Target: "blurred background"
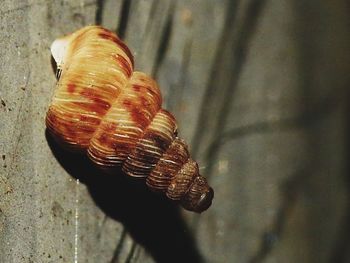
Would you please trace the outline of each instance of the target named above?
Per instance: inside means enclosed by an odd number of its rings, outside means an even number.
[[[183,262],[204,263],[244,262],[251,263],[270,262],[341,263],[350,262],[349,136],[350,32],[350,6],[347,0],[320,1],[312,0],[84,0],[3,0],[0,4],[0,135],[0,262]],[[56,81],[49,48],[54,39],[90,24],[100,24],[118,34],[129,46],[135,58],[135,69],[151,74],[159,83],[164,99],[164,107],[172,112],[178,120],[180,135],[189,143],[191,152],[215,191],[213,206],[200,216],[184,211],[163,198],[148,191],[142,182],[133,182],[121,174],[111,178],[93,168],[86,158],[69,154],[60,149],[45,132],[45,115],[51,99]]]

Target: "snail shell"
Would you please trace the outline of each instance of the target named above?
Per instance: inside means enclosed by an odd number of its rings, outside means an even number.
[[[46,118],[46,124],[49,131],[58,142],[71,151],[87,153],[90,159],[97,165],[110,173],[120,166],[128,176],[144,178],[150,189],[160,192],[165,193],[168,198],[178,201],[187,210],[201,212],[207,209],[211,204],[213,197],[213,190],[208,184],[205,178],[199,175],[198,164],[191,159],[186,143],[177,137],[177,127],[175,118],[167,111],[161,108],[162,98],[157,84],[152,78],[141,72],[134,71],[133,57],[127,46],[113,33],[99,26],[87,26],[68,36],[54,41],[51,47],[52,54],[57,64],[59,77],[53,99]]]

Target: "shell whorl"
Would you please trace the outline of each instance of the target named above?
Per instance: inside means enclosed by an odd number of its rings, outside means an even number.
[[[168,198],[178,201],[187,210],[201,212],[207,209],[211,204],[213,196],[213,190],[199,173],[198,164],[191,159],[185,142],[177,137],[177,127],[175,118],[167,111],[161,108],[162,102],[160,91],[156,82],[144,73],[135,71],[133,58],[127,46],[113,33],[99,26],[90,26],[79,30],[68,36],[57,40],[51,45],[52,54],[57,63],[60,75],[52,102],[46,117],[46,124],[53,137],[69,150],[87,153],[90,159],[97,165],[110,173],[119,166],[128,176],[146,178],[146,183],[152,190],[165,193]]]

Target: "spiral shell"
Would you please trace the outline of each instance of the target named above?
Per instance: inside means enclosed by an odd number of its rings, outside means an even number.
[[[127,46],[113,33],[99,26],[87,26],[68,36],[54,41],[51,47],[52,54],[57,64],[60,75],[51,105],[48,111],[46,121],[47,128],[56,140],[69,150],[87,153],[89,157],[96,165],[110,173],[120,166],[127,175],[134,177],[146,178],[146,183],[150,189],[159,192],[165,193],[168,198],[178,201],[187,210],[201,212],[207,209],[211,204],[213,197],[213,190],[199,173],[197,163],[191,159],[185,142],[177,137],[177,126],[175,118],[167,111],[161,108],[162,98],[157,84],[152,78],[141,72],[134,71],[133,57]]]

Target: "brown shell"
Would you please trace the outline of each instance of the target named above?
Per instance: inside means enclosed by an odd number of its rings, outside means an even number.
[[[212,204],[213,192],[203,177],[199,175],[198,165],[190,158],[186,143],[177,137],[177,127],[175,118],[167,111],[161,108],[162,100],[159,88],[155,81],[144,73],[133,71],[133,58],[127,46],[113,33],[99,26],[88,26],[66,37],[56,40],[51,47],[52,53],[58,65],[60,75],[52,102],[47,115],[46,122],[48,130],[63,146],[73,151],[86,152],[91,160],[97,165],[110,172],[117,167],[121,167],[126,174],[135,177],[146,178],[146,183],[152,190],[164,193],[169,198],[180,202],[184,208],[197,212],[203,212]]]

